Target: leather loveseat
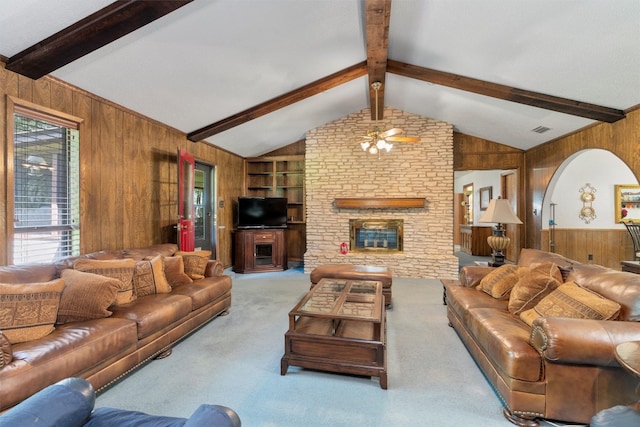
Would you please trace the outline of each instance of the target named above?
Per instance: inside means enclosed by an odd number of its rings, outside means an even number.
[[[16,343],[7,338],[11,330],[0,328],[0,412],[17,404],[40,390],[65,378],[78,377],[87,379],[98,392],[155,357],[169,354],[172,345],[219,315],[227,313],[231,303],[231,278],[223,273],[223,267],[218,261],[205,259],[197,262],[202,266],[203,274],[185,278],[186,270],[178,272],[178,279],[167,275],[163,278],[174,280],[165,291],[149,292],[118,304],[114,303],[113,294],[107,303],[108,309],[103,315],[88,314],[86,320],[73,321],[75,315],[98,303],[90,296],[75,296],[71,306],[62,317],[63,301],[72,281],[84,280],[84,274],[91,278],[100,276],[85,272],[70,271],[78,267],[80,262],[109,261],[126,263],[135,262],[136,268],[152,263],[147,272],[157,274],[156,266],[178,265],[180,269],[191,255],[175,256],[178,249],[175,244],[160,244],[144,248],[97,252],[73,258],[67,258],[52,264],[38,264],[0,267],[0,322],[3,321],[2,307],[11,307],[9,298],[19,299],[20,295],[11,295],[12,286],[31,286],[23,284],[46,284],[64,282],[56,324],[51,326],[51,332],[38,338]],[[48,288],[52,295],[60,288]]]
[[[614,351],[617,344],[640,339],[640,275],[618,271],[595,265],[579,263],[556,254],[533,249],[522,249],[517,265],[511,267],[511,285],[504,274],[502,280],[493,280],[494,288],[488,289],[486,285],[501,274],[492,267],[468,266],[462,268],[458,281],[446,281],[445,286],[447,313],[450,323],[503,402],[505,417],[514,424],[522,426],[537,426],[540,418],[588,424],[592,417],[601,410],[618,405],[629,405],[637,402],[638,379],[623,369],[615,360]],[[538,277],[550,270],[544,286],[524,286],[531,281],[531,271],[537,271]],[[527,295],[529,305],[516,310],[526,290],[535,289]]]

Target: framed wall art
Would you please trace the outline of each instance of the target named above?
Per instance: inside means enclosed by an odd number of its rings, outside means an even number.
[[[483,211],[487,209],[492,198],[492,187],[490,186],[486,187],[480,188],[479,193],[479,207],[481,211]]]
[[[615,185],[615,197],[614,216],[616,224],[629,221],[635,221],[640,222],[640,185],[634,184],[628,184],[626,185]]]

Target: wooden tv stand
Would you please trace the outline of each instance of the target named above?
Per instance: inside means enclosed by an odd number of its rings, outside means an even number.
[[[284,229],[262,228],[255,229],[237,229],[235,232],[235,251],[234,272],[243,273],[270,272],[286,270],[288,261],[284,236]]]

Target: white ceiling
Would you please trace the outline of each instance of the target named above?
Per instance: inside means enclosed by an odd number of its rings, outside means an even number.
[[[170,14],[54,72],[54,76],[187,133],[196,130],[367,59],[362,0],[196,0]],[[631,0],[394,0],[392,4],[387,57],[406,63],[583,102],[624,110],[640,105],[640,0]],[[509,102],[386,73],[385,105],[450,123],[459,131],[524,150],[592,124],[592,120]],[[245,157],[260,155],[301,139],[308,130],[369,107],[368,77],[363,77],[206,139],[209,143]],[[108,4],[112,0],[0,0],[0,54],[8,58]],[[542,134],[530,131],[541,125],[552,130]]]

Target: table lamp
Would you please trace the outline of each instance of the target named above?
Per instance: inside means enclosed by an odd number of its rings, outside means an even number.
[[[483,223],[497,223],[496,227],[492,230],[492,235],[487,238],[487,242],[492,249],[492,261],[488,264],[495,267],[504,265],[505,256],[503,252],[510,243],[510,238],[505,235],[505,231],[504,224],[522,224],[522,222],[516,215],[512,208],[508,199],[497,198],[491,200],[487,209],[483,215],[479,218],[478,222]]]

